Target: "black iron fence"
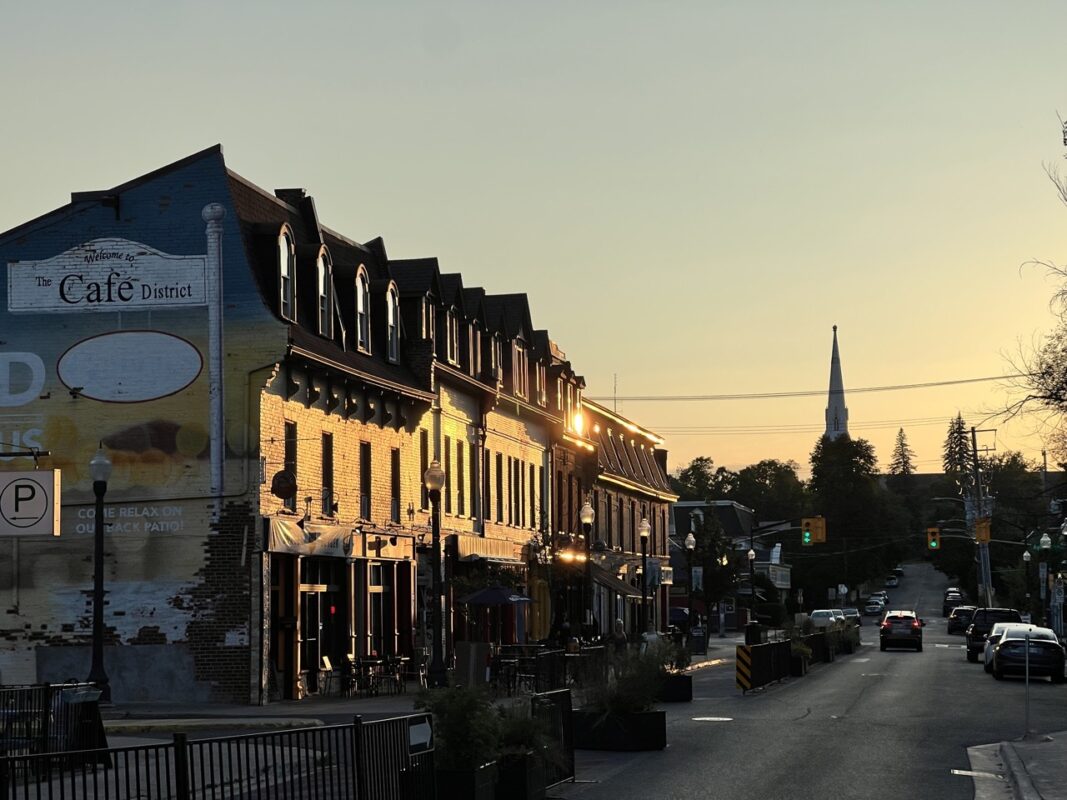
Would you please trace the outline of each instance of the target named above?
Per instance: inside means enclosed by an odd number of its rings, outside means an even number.
[[[555,745],[555,752],[551,754],[546,767],[546,786],[550,788],[559,784],[575,778],[575,768],[572,717],[572,703],[570,690],[559,690],[550,692],[531,695],[531,712],[533,717],[542,721]]]
[[[414,715],[366,722],[358,718],[351,724],[194,740],[177,733],[172,742],[132,747],[17,755],[0,758],[0,800],[278,800],[435,800],[432,722],[429,714]]]
[[[91,683],[71,683],[0,687],[0,755],[20,755],[95,748],[104,744],[102,727],[96,702],[100,693]]]

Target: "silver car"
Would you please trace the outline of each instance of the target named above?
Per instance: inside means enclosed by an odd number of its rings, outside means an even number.
[[[1007,630],[1017,627],[1024,633],[1028,626],[1017,623],[1005,622],[995,623],[995,624],[985,639],[983,653],[984,669],[986,673],[992,673],[992,662],[995,648]]]

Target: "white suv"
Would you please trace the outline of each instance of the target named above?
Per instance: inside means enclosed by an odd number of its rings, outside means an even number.
[[[810,612],[809,616],[815,628],[820,629],[824,629],[833,625],[837,620],[833,609],[822,609]]]

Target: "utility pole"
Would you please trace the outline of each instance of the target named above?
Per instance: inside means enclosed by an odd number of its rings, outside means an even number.
[[[976,428],[972,427],[971,429],[974,487],[976,505],[975,514],[975,520],[985,515],[985,507],[977,446]],[[978,543],[982,582],[985,588],[985,603],[987,607],[992,606],[991,583],[991,574],[988,545],[987,541]]]

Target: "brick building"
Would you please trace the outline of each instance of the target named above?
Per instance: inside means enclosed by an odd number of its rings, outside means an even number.
[[[266,192],[228,169],[218,146],[111,189],[72,195],[70,204],[0,235],[0,256],[8,271],[0,319],[3,470],[62,470],[61,536],[0,536],[0,588],[8,612],[0,626],[0,681],[63,680],[88,673],[94,512],[88,461],[101,443],[115,465],[106,496],[106,663],[115,699],[267,701],[313,693],[325,657],[336,667],[348,656],[411,654],[427,644],[429,505],[421,477],[435,458],[447,474],[442,504],[450,638],[543,639],[563,617],[607,630],[614,615],[632,619],[636,519],[649,516],[653,560],[666,555],[662,509],[670,502],[662,443],[655,435],[581,398],[585,383],[544,330],[535,329],[525,294],[493,295],[441,270],[435,259],[390,259],[380,238],[361,244],[321,224],[313,199],[297,188]],[[597,507],[596,553],[580,580],[563,589],[554,560],[566,535],[579,533],[578,510],[587,499]],[[499,581],[530,592],[533,605],[493,610],[460,603],[466,589]]]

